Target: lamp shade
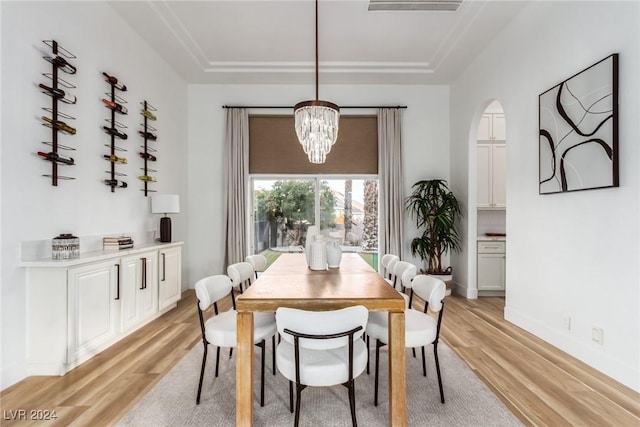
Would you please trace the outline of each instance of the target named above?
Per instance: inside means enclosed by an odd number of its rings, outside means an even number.
[[[151,212],[154,213],[168,214],[169,213],[180,213],[179,195],[167,194],[161,194],[159,195],[155,195],[151,197]]]

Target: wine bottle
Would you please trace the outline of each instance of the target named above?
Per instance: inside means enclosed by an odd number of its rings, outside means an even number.
[[[112,76],[104,72],[102,74],[105,76],[107,81],[116,88],[122,91],[126,91],[127,90],[126,86],[121,83],[119,83],[118,79],[114,76]]]
[[[150,182],[156,182],[156,178],[152,176],[147,175],[143,175],[138,177],[140,180]]]
[[[143,158],[144,158],[150,161],[155,161],[157,160],[155,156],[151,154],[142,152],[139,152],[140,157]]]
[[[116,136],[117,137],[121,139],[126,140],[128,137],[126,133],[120,132],[115,128],[104,126],[103,127],[103,128],[107,134]]]
[[[56,99],[60,99],[64,102],[70,104],[75,104],[77,101],[77,97],[73,95],[66,94],[64,90],[57,88],[52,88],[41,83],[39,86],[42,89],[48,94]]]
[[[150,120],[154,121],[157,120],[157,117],[152,113],[148,110],[144,109],[141,112],[142,114]]]
[[[65,96],[65,92],[62,89],[56,88],[55,89],[47,86],[41,83],[40,82],[39,87],[47,92],[52,96],[56,98],[62,98]]]
[[[127,164],[128,163],[127,159],[123,157],[119,157],[114,155],[104,155],[103,157],[108,160],[115,163]]]
[[[75,74],[77,70],[76,71],[76,67],[72,65],[62,57],[58,56],[57,56],[51,60],[52,63],[64,71],[69,74]]]
[[[75,163],[73,158],[67,158],[60,156],[56,153],[51,152],[49,153],[38,151],[37,154],[47,160],[54,161],[61,163],[63,163],[69,165],[74,165]]]
[[[41,116],[42,120],[50,124],[55,128],[57,129],[68,133],[74,135],[76,134],[76,129],[66,124],[65,122],[61,121],[53,121],[52,119],[45,116]]]
[[[119,112],[119,113],[123,114],[127,114],[128,112],[127,108],[120,104],[103,98],[102,100],[106,105],[109,108]]]
[[[113,180],[109,179],[105,179],[104,182],[105,184],[110,186],[113,187],[127,188],[128,186],[129,185],[125,182],[114,179]]]
[[[155,141],[157,140],[157,136],[152,134],[153,133],[147,132],[139,131],[139,134],[143,137],[149,140]]]

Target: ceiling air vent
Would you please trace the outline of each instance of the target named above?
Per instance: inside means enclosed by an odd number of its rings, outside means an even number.
[[[368,10],[371,11],[393,11],[397,10],[420,11],[456,11],[464,0],[370,0]]]

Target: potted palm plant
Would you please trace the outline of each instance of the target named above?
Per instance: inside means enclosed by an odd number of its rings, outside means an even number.
[[[452,267],[442,267],[442,256],[448,252],[459,252],[461,248],[461,239],[457,223],[457,218],[462,216],[461,207],[455,196],[449,189],[446,181],[441,179],[420,180],[412,186],[413,191],[406,201],[406,208],[411,216],[415,218],[417,229],[423,229],[422,234],[411,241],[411,251],[413,255],[421,258],[426,265],[426,269],[421,269],[421,273],[442,276],[446,277],[439,277],[446,282],[451,282]]]

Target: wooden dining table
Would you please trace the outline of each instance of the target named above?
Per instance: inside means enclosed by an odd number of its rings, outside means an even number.
[[[253,349],[254,345],[253,330],[253,312],[273,312],[280,306],[308,310],[332,310],[360,304],[373,311],[389,311],[389,421],[391,426],[406,426],[406,380],[404,298],[382,278],[362,257],[355,253],[344,253],[339,268],[323,270],[312,270],[308,268],[305,253],[295,254],[283,254],[236,300],[237,318],[236,414],[236,426],[251,426],[253,421]]]

